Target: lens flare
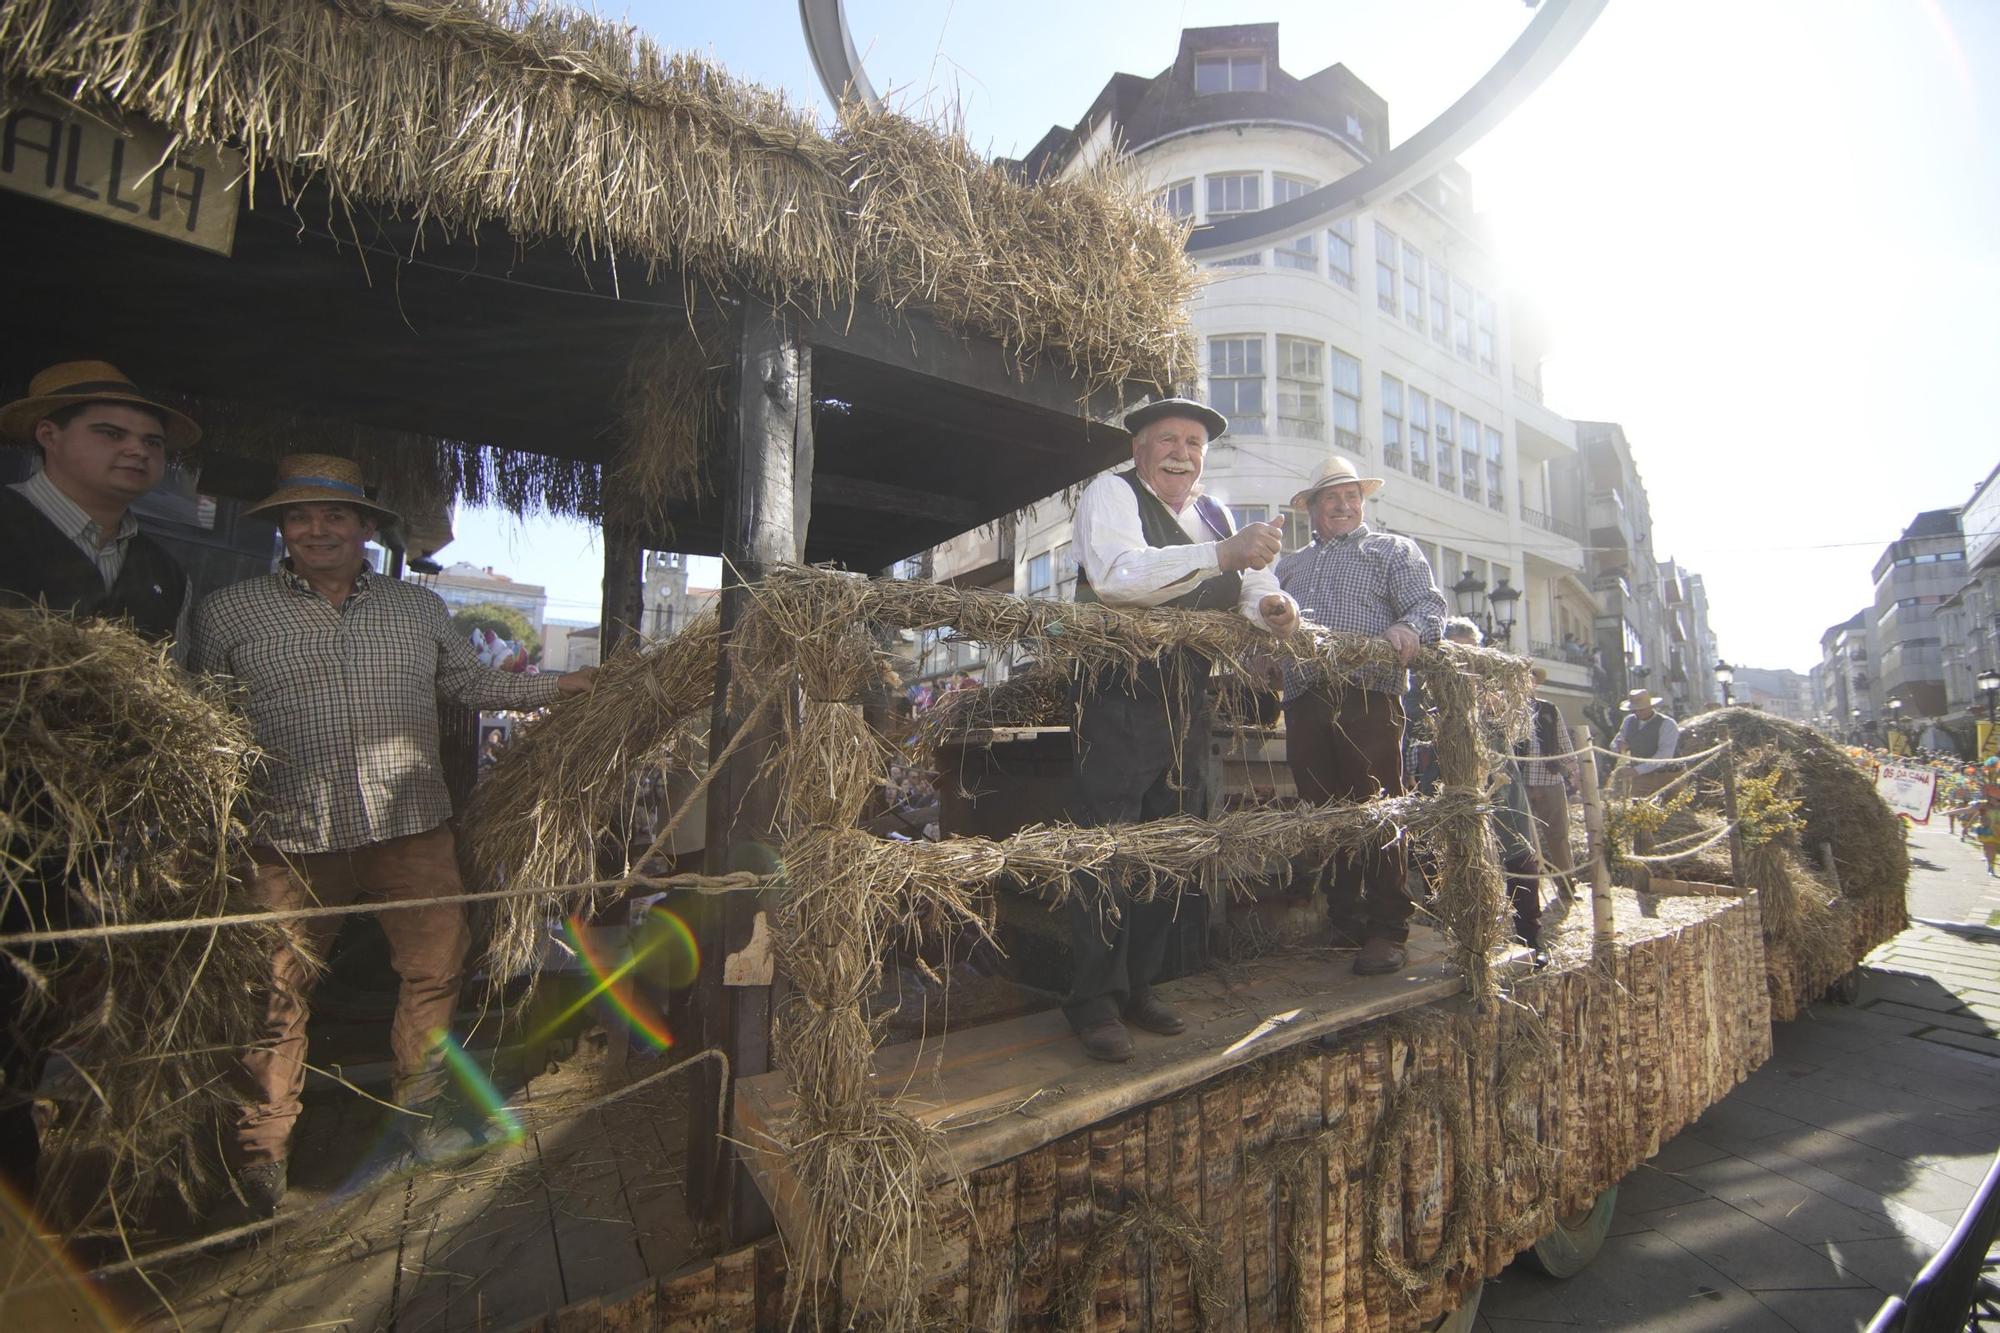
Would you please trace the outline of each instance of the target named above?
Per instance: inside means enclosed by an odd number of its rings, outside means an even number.
[[[549,1021],[536,1040],[555,1032],[593,1002],[602,998],[629,1028],[656,1051],[666,1051],[675,1041],[656,1005],[638,993],[628,978],[654,955],[662,955],[670,984],[685,985],[699,968],[692,931],[672,912],[656,907],[649,912],[636,946],[627,958],[613,965],[592,943],[591,934],[576,916],[566,920],[564,933],[596,984]],[[687,980],[675,982],[673,978],[682,976]]]
[[[0,1183],[0,1290],[0,1326],[27,1329],[116,1329],[126,1326],[100,1289],[67,1254],[63,1245],[44,1234],[32,1208],[5,1185]]]
[[[525,1137],[523,1127],[503,1096],[487,1075],[446,1030],[438,1029],[432,1035],[432,1041],[440,1051],[447,1070],[458,1083],[472,1103],[485,1113],[489,1121],[500,1127],[509,1144],[518,1143]]]

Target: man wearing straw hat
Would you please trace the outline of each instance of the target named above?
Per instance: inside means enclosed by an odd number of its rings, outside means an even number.
[[[126,621],[146,637],[183,643],[189,588],[186,575],[168,550],[142,531],[129,506],[156,487],[164,474],[168,451],[186,450],[201,438],[194,421],[144,393],[113,365],[95,360],[56,364],[33,377],[28,396],[0,408],[0,436],[35,446],[41,458],[29,480],[0,490],[0,604],[42,604],[68,614]]]
[[[1310,514],[1315,541],[1286,557],[1277,570],[1280,583],[1297,601],[1304,616],[1332,630],[1381,637],[1394,651],[1395,665],[1362,669],[1344,682],[1298,668],[1287,669],[1284,701],[1288,759],[1300,797],[1311,802],[1358,801],[1407,791],[1403,762],[1407,668],[1421,647],[1438,642],[1447,610],[1425,556],[1411,539],[1372,530],[1365,522],[1365,501],[1383,486],[1383,479],[1360,477],[1351,462],[1336,455],[1323,464],[1312,483],[1291,500]],[[1335,947],[1359,947],[1353,970],[1364,975],[1399,972],[1407,963],[1408,921],[1413,905],[1407,891],[1407,863],[1402,844],[1337,854],[1323,880]]]
[[[259,794],[264,800],[252,888],[271,909],[432,898],[462,894],[439,748],[437,701],[441,694],[469,708],[534,709],[590,688],[590,669],[554,676],[515,675],[482,666],[434,591],[371,573],[365,547],[392,512],[369,498],[356,463],[309,453],[282,459],[277,491],[247,512],[274,515],[288,554],[281,568],[204,598],[196,617],[197,664],[205,671],[236,677],[247,689],[246,709],[267,762]],[[484,1117],[448,1091],[444,1055],[471,939],[461,904],[443,902],[379,915],[401,985],[390,1034],[400,1130],[413,1155],[432,1162],[484,1144]],[[333,943],[340,918],[311,918],[298,926],[299,948],[284,947],[274,959],[264,1039],[241,1059],[242,1106],[230,1146],[241,1201],[257,1214],[271,1214],[285,1191],[285,1158],[304,1082],[311,961]]]
[[[1256,522],[1237,532],[1227,511],[1200,491],[1206,447],[1228,429],[1224,416],[1199,402],[1174,397],[1138,407],[1123,419],[1133,438],[1133,469],[1099,477],[1079,497],[1072,539],[1080,561],[1076,600],[1131,606],[1235,610],[1268,632],[1287,633],[1297,625],[1297,609],[1269,571],[1281,548],[1275,526]],[[1176,648],[1128,673],[1116,670],[1080,685],[1075,732],[1073,821],[1098,826],[1209,812],[1202,775],[1210,724],[1206,690],[1212,663],[1190,649]],[[1179,901],[1172,893],[1136,903],[1112,886],[1101,884],[1068,899],[1072,978],[1064,1012],[1090,1057],[1113,1062],[1130,1059],[1134,1051],[1126,1023],[1167,1036],[1185,1030],[1185,1019],[1150,990],[1162,966]]]
[[[1678,724],[1673,718],[1656,710],[1662,701],[1642,687],[1630,691],[1620,710],[1627,713],[1609,748],[1628,757],[1631,765],[1624,780],[1629,786],[1630,796],[1648,797],[1673,779],[1672,766],[1657,762],[1675,757],[1678,741]]]
[[[143,392],[112,364],[79,360],[49,367],[32,377],[27,396],[0,408],[0,437],[31,446],[40,454],[33,474],[24,482],[0,489],[0,605],[41,606],[72,616],[122,621],[147,638],[173,641],[181,652],[189,598],[188,578],[171,553],[142,531],[129,506],[158,485],[169,453],[195,444],[201,434],[195,422]],[[18,969],[0,962],[0,1183],[27,1199],[33,1195],[40,1154],[32,1100],[52,1036],[36,1022],[53,1010],[29,1004],[28,984]],[[60,928],[71,924],[64,876],[59,866],[29,877],[0,909],[0,928],[9,932]],[[62,945],[30,955],[45,965],[62,954]]]

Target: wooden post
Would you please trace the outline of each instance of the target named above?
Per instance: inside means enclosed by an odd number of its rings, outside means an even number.
[[[1594,943],[1600,947],[1608,947],[1615,938],[1615,921],[1611,891],[1611,878],[1605,838],[1605,811],[1599,785],[1595,753],[1585,753],[1580,768],[1585,809],[1587,838],[1592,870],[1591,900]],[[1573,732],[1572,749],[1585,750],[1594,742],[1588,726],[1578,726]]]
[[[642,536],[637,526],[625,519],[607,516],[602,528],[604,552],[599,662],[609,661],[614,650],[640,631],[644,600],[643,549]]]
[[[1739,815],[1733,743],[1725,741],[1720,765],[1725,817],[1729,822],[1730,828],[1729,840],[1732,880],[1739,893],[1747,889],[1744,847],[1738,821]]]
[[[748,688],[732,692],[732,640],[750,605],[744,585],[772,565],[803,557],[806,507],[798,501],[810,492],[812,464],[810,350],[795,339],[779,312],[753,302],[745,307],[736,352],[724,468],[724,584],[719,614],[723,648],[719,654],[710,737],[711,761],[722,753],[756,701]],[[695,1011],[703,1049],[719,1045],[728,1055],[732,1079],[769,1070],[771,1017],[778,988],[770,945],[771,894],[721,894],[719,909],[704,919]],[[782,733],[782,716],[768,711],[754,723],[758,731],[722,763],[709,790],[705,868],[710,874],[742,869],[768,873],[777,864],[776,783],[765,766]],[[696,1218],[723,1220],[733,1244],[768,1234],[773,1224],[765,1202],[723,1135],[728,1125],[716,1121],[716,1085],[707,1074],[691,1092],[687,1175],[689,1209]]]

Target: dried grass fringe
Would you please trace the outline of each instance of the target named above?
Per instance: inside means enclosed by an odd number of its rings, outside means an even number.
[[[219,690],[175,668],[164,649],[117,625],[73,620],[30,609],[0,609],[0,892],[9,920],[94,923],[198,919],[251,908],[237,871],[249,860],[244,812],[256,756],[247,724]],[[67,1219],[73,1232],[120,1233],[162,1188],[198,1209],[215,1187],[213,1129],[231,1102],[223,1081],[232,1059],[260,1037],[272,958],[287,936],[271,926],[204,931],[199,928],[6,954],[0,965],[14,968],[30,985],[26,1012],[3,1016],[34,1031],[44,1049],[60,1049],[87,1092],[61,1101],[59,1122],[44,1141],[40,1188],[43,1205],[95,1200]]]
[[[957,131],[850,104],[830,132],[780,95],[740,81],[698,55],[665,52],[632,27],[569,8],[507,0],[52,0],[15,0],[0,9],[0,103],[29,91],[152,119],[192,142],[236,147],[256,172],[273,169],[290,199],[316,180],[328,187],[335,216],[387,208],[456,239],[494,222],[523,243],[553,237],[583,256],[637,259],[654,279],[665,275],[817,309],[871,301],[995,340],[1022,369],[1052,355],[1075,375],[1084,394],[1130,381],[1166,389],[1191,383],[1195,370],[1188,306],[1201,277],[1184,253],[1185,226],[1155,206],[1116,160],[1064,180],[1030,183],[979,157]],[[618,471],[641,509],[696,492],[716,388],[697,338],[643,351],[632,378]],[[503,501],[588,513],[596,488],[575,465],[506,457],[492,478]],[[494,457],[441,441],[435,484],[454,479],[480,489]],[[519,483],[540,468],[564,487],[552,501]],[[422,470],[403,459],[382,475],[402,481]]]

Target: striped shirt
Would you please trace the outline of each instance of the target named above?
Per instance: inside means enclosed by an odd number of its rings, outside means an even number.
[[[556,675],[515,675],[480,665],[467,638],[453,628],[444,602],[431,590],[363,571],[338,609],[287,568],[226,588],[203,599],[197,614],[197,668],[234,677],[247,689],[246,710],[267,759],[258,791],[263,803],[259,842],[293,854],[338,851],[434,829],[453,814],[440,759],[438,701],[440,694],[467,707],[533,709],[552,703],[559,694]]]
[[[105,542],[100,524],[63,492],[38,465],[25,481],[10,486],[62,532],[95,564],[107,590],[113,586],[122,572],[130,542],[141,530],[135,515],[126,510],[112,540]],[[193,595],[191,580],[184,594],[174,636],[173,653],[176,661],[185,667]]]
[[[1414,630],[1422,644],[1433,645],[1441,638],[1447,607],[1423,553],[1411,539],[1395,534],[1374,532],[1365,523],[1343,537],[1316,540],[1279,561],[1278,582],[1298,603],[1303,617],[1333,631],[1378,636],[1398,622]],[[1408,688],[1408,673],[1400,667],[1371,667],[1354,674],[1351,683],[1357,687],[1400,696]],[[1311,669],[1287,668],[1285,698],[1292,699],[1320,682]]]

